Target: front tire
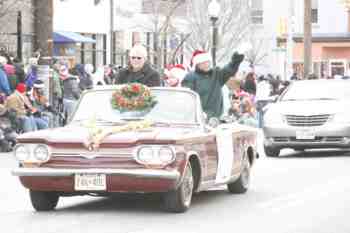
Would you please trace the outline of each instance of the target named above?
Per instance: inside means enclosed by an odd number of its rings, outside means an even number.
[[[232,183],[227,184],[228,191],[231,193],[238,194],[246,193],[249,187],[250,181],[250,164],[247,156],[245,156],[243,168],[240,175],[238,179]]]
[[[57,205],[59,199],[59,195],[57,193],[53,192],[38,191],[30,190],[30,197],[33,208],[38,211],[49,211],[54,209]]]
[[[269,157],[278,157],[280,153],[280,149],[270,147],[264,146],[264,151],[266,156]]]
[[[169,192],[164,195],[164,207],[166,211],[178,213],[182,213],[188,210],[190,206],[192,198],[193,191],[194,185],[194,181],[192,172],[192,168],[190,162],[188,162],[181,185],[175,190]]]

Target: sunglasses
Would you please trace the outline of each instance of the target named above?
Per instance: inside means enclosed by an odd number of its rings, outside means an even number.
[[[136,60],[141,60],[143,58],[141,57],[132,56],[131,59],[135,60],[138,59]]]

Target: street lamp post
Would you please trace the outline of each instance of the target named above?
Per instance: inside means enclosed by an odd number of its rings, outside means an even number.
[[[343,4],[347,11],[347,22],[348,20],[347,25],[347,29],[348,31],[346,32],[350,32],[350,0],[341,0],[342,5]]]
[[[210,19],[212,23],[213,32],[212,33],[212,55],[213,65],[215,68],[216,64],[216,54],[217,42],[218,28],[216,23],[219,17],[220,9],[220,4],[216,1],[218,0],[212,0],[208,6],[208,11]]]

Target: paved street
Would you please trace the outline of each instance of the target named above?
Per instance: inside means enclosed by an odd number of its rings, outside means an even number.
[[[186,214],[171,214],[162,212],[158,196],[121,196],[110,198],[76,197],[60,199],[57,210],[49,213],[40,213],[34,212],[31,206],[27,192],[20,184],[16,178],[10,175],[10,168],[16,165],[9,154],[2,154],[0,159],[2,187],[0,191],[0,215],[3,228],[10,232],[70,232],[157,233],[183,233],[214,232],[218,229],[222,232],[257,232],[300,233],[304,232],[331,233],[350,232],[350,224],[347,218],[350,213],[350,184],[347,179],[350,175],[350,152],[330,151],[323,151],[303,153],[296,153],[292,151],[283,151],[283,156],[279,158],[267,158],[263,156],[259,159],[253,171],[253,178],[249,192],[244,195],[230,195],[225,188],[195,195],[191,209]]]

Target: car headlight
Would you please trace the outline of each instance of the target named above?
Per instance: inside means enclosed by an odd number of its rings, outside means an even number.
[[[17,160],[21,162],[28,160],[30,156],[30,151],[29,147],[26,146],[22,144],[23,145],[16,145],[16,146],[14,150],[14,154]]]
[[[153,161],[154,157],[154,152],[152,147],[144,147],[140,148],[137,155],[137,159],[141,162],[146,163],[151,163],[149,162]]]
[[[150,165],[163,166],[167,165],[171,163],[175,160],[176,155],[175,150],[173,147],[169,146],[155,146],[151,145],[153,146],[142,146],[137,149],[134,155],[136,161],[139,163],[146,165]]]
[[[34,148],[33,153],[34,158],[41,162],[45,162],[49,160],[50,156],[50,152],[48,146],[44,145],[39,145]]]
[[[17,160],[23,163],[42,163],[47,162],[50,158],[51,154],[49,146],[48,146],[44,144],[17,144],[14,150],[14,154]]]
[[[173,162],[175,159],[175,155],[174,151],[171,147],[165,146],[167,147],[161,147],[158,152],[158,156],[160,161],[166,164]]]

